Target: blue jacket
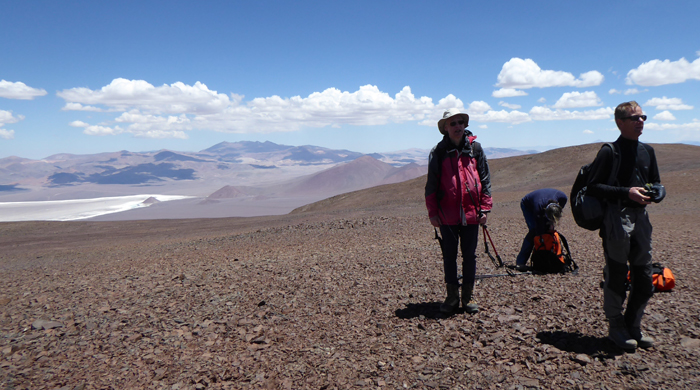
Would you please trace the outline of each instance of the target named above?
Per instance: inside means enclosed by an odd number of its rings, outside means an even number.
[[[547,231],[547,219],[545,215],[545,209],[552,199],[557,202],[563,209],[567,203],[568,199],[565,193],[556,189],[550,188],[534,190],[521,199],[521,208],[531,211],[529,212],[536,217],[537,232],[543,232]]]

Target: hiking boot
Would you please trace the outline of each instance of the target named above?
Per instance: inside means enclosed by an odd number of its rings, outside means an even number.
[[[459,306],[459,285],[446,284],[447,296],[445,300],[440,307],[440,311],[444,313],[450,313],[455,311]]]
[[[462,284],[462,295],[461,302],[462,300],[462,305],[466,313],[473,314],[478,312],[480,307],[475,303],[471,302],[472,298],[473,290],[473,285]]]
[[[641,348],[649,348],[653,347],[654,343],[654,339],[649,336],[647,336],[643,333],[639,327],[632,327],[628,329],[628,331],[631,337],[637,342],[637,346]]]
[[[519,264],[515,266],[515,270],[521,272],[527,271],[528,270],[528,266],[525,264]]]
[[[634,351],[637,346],[637,341],[632,338],[625,325],[623,316],[618,317],[609,319],[609,333],[608,338],[615,344],[619,347],[625,350],[629,350]]]

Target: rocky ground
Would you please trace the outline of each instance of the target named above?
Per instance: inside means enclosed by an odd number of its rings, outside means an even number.
[[[472,316],[461,311],[446,317],[438,311],[444,295],[440,251],[422,205],[419,181],[363,192],[365,197],[386,199],[385,191],[411,191],[401,202],[323,212],[307,210],[276,218],[113,222],[0,223],[0,383],[3,389],[237,389],[452,388],[515,389],[536,388],[613,389],[700,389],[699,242],[697,232],[697,170],[690,170],[693,181],[685,187],[668,183],[682,198],[669,195],[668,203],[651,206],[655,259],[672,269],[678,280],[673,292],[654,294],[643,326],[657,341],[656,347],[627,354],[605,340],[607,328],[601,308],[602,252],[597,234],[577,228],[567,212],[560,230],[567,236],[580,270],[577,275],[532,275],[481,279],[474,293],[482,311]],[[517,202],[522,192],[495,191],[496,206],[488,226],[500,256],[512,264],[525,231]],[[483,253],[483,241],[479,245],[478,274],[502,274]]]

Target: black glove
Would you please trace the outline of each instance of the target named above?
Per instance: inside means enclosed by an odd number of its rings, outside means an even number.
[[[650,201],[655,203],[659,203],[664,199],[666,195],[666,191],[664,186],[659,183],[652,184],[648,182],[644,187],[646,191],[646,195],[650,197]]]

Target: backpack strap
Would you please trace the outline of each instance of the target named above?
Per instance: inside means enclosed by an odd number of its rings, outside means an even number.
[[[573,259],[571,255],[571,252],[569,248],[567,239],[566,238],[562,233],[557,231],[558,234],[562,244],[562,246],[566,251],[566,253],[562,252],[564,255],[567,262],[567,265],[570,269],[572,273],[577,273],[579,268],[578,266]]]
[[[618,171],[619,173],[620,159],[619,152],[613,143],[606,143],[604,146],[606,145],[610,147],[612,151],[612,155],[613,157],[610,175],[606,184],[613,185],[617,179]]]

